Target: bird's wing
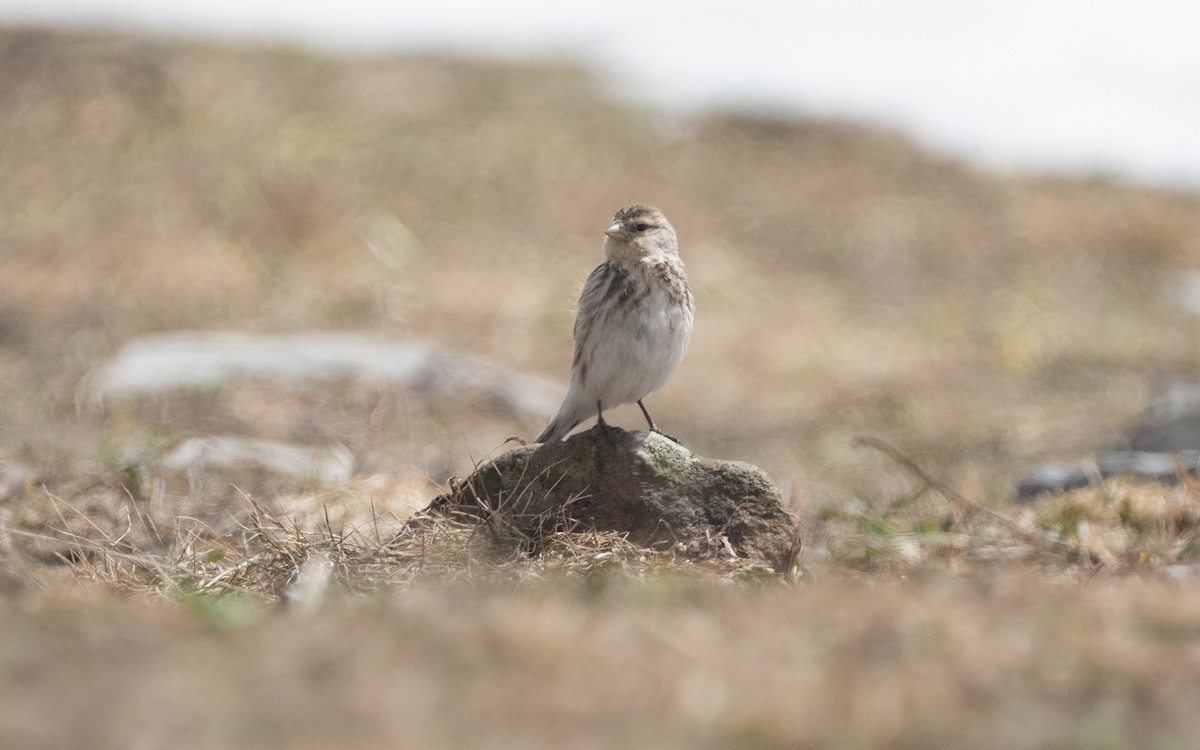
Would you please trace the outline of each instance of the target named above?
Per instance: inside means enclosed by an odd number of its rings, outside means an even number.
[[[577,356],[587,332],[595,329],[594,322],[602,315],[605,308],[603,301],[609,294],[613,285],[620,276],[620,269],[612,263],[607,261],[600,265],[590,274],[581,291],[577,309],[573,337]]]

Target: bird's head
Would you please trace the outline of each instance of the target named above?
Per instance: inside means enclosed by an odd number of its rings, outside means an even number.
[[[607,257],[632,261],[656,255],[678,255],[678,248],[675,230],[658,208],[644,204],[631,204],[620,209],[614,216],[611,226],[606,230],[605,251]]]

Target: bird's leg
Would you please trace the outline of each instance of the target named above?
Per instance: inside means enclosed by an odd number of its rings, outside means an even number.
[[[650,431],[661,433],[661,432],[657,426],[644,405],[641,400],[636,402],[642,411],[649,425]]]
[[[637,403],[644,415],[649,425],[650,431],[661,435],[680,445],[680,442],[677,438],[662,431],[657,426],[644,405],[640,399]]]
[[[609,443],[615,445],[615,435],[614,437],[615,428],[607,424],[603,417],[603,410],[601,402],[597,400],[597,425],[602,431]]]

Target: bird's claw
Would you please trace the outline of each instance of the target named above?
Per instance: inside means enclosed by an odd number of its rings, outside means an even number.
[[[664,432],[656,427],[650,431],[662,436],[675,443],[678,445],[683,446],[680,440],[674,436]]]

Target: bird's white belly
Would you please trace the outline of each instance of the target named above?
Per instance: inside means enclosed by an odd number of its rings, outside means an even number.
[[[595,354],[590,363],[585,387],[587,403],[601,402],[605,409],[641,400],[665,384],[677,367],[685,353],[691,333],[691,321],[677,309],[667,305],[664,295],[652,293],[637,311],[626,317],[621,326],[597,343]]]

